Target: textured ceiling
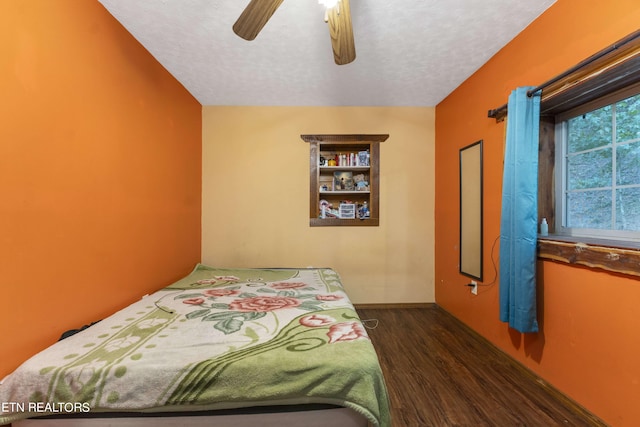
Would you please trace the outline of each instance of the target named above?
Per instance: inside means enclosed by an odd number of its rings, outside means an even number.
[[[285,0],[255,40],[248,42],[233,34],[232,26],[249,0],[99,0],[109,11],[202,105],[373,106],[435,106],[554,2],[548,0],[350,0],[357,58],[353,63],[341,66],[335,65],[323,9],[316,0]]]

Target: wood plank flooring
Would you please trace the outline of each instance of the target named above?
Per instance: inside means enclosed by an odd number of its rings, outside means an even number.
[[[433,426],[506,426],[546,427],[553,426],[607,426],[603,422],[577,405],[537,378],[528,370],[503,353],[454,317],[434,304],[424,308],[357,308],[361,319],[378,319],[378,326],[368,332],[378,354],[389,392],[394,427]],[[370,325],[376,322],[365,322]]]

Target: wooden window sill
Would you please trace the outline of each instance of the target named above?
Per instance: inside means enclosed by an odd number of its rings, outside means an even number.
[[[569,236],[550,235],[544,237],[538,236],[538,258],[602,269],[613,272],[627,275],[640,276],[640,243],[632,242],[620,242],[601,239],[580,238]]]

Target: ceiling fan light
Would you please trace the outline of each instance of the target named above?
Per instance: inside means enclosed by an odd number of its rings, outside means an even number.
[[[340,0],[318,0],[319,4],[323,5],[324,6],[328,9],[332,8],[336,6]]]

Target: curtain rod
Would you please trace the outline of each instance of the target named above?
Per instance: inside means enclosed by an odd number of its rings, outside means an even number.
[[[640,37],[640,30],[636,30],[636,31],[584,60],[562,73],[532,89],[527,91],[527,96],[531,97],[536,93],[546,88],[571,74],[576,72],[616,50]],[[507,114],[507,108],[508,104],[504,104],[504,105],[488,111],[488,118],[495,118],[496,120],[503,119]]]

